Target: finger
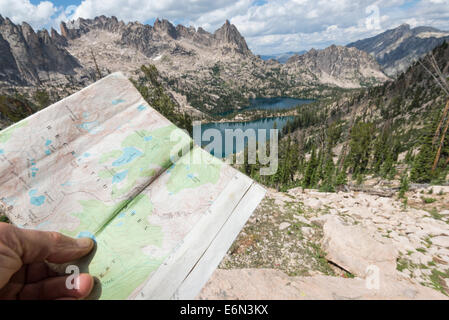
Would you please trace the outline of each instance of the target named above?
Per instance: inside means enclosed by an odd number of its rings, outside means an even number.
[[[64,276],[51,278],[34,283],[25,285],[22,291],[19,295],[19,299],[24,300],[43,300],[66,299],[82,299],[87,297],[93,289],[94,282],[92,276],[85,274],[81,274],[78,279],[78,288],[73,288],[75,289],[68,288],[67,283],[68,276]]]
[[[55,263],[64,263],[73,261],[86,255],[90,252],[94,245],[93,241],[88,238],[75,239],[68,237],[56,232],[49,232],[21,229],[14,227],[13,232],[10,232],[10,237],[13,237],[12,241],[15,245],[15,248],[11,248],[21,257],[23,263],[27,264],[35,262],[42,262],[46,260]]]
[[[59,276],[59,274],[53,270],[44,262],[37,262],[39,263],[35,263],[28,265],[27,271],[27,275],[25,283],[33,283],[52,277]]]
[[[0,300],[16,300],[18,295],[22,290],[24,286],[26,275],[27,270],[27,266],[22,266],[17,272],[12,275],[6,285],[0,289]]]

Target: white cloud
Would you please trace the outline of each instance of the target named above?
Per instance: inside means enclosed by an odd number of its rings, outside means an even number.
[[[36,27],[59,26],[59,21],[81,17],[90,18],[100,15],[115,16],[125,21],[149,22],[158,17],[186,25],[200,26],[209,31],[213,31],[222,25],[227,18],[235,24],[247,40],[251,49],[256,53],[265,54],[314,48],[322,48],[333,43],[343,44],[373,35],[407,22],[413,26],[424,25],[432,26],[449,31],[449,0],[322,0],[269,0],[265,1],[245,0],[156,0],[83,0],[80,5],[67,8],[58,8],[49,1],[43,1],[38,5],[31,4],[29,0],[0,0],[0,14],[11,17],[14,22],[26,21]],[[372,23],[366,20],[375,17],[379,23],[372,27]]]
[[[234,7],[246,9],[251,5],[252,0],[217,0],[213,1],[207,0],[186,0],[181,2],[177,0],[160,0],[156,1],[134,0],[110,0],[106,1],[100,0],[83,0],[74,13],[73,18],[83,17],[84,18],[92,18],[99,15],[105,15],[109,16],[114,15],[125,21],[133,21],[131,20],[145,21],[156,18],[166,18],[172,21],[184,21],[184,23],[191,21],[201,21],[204,16],[208,17],[204,23],[212,25],[218,20],[222,20],[222,24],[226,18],[235,13],[233,9]]]
[[[49,1],[41,1],[38,5],[34,5],[28,0],[0,0],[0,14],[5,17],[9,17],[14,23],[21,23],[25,21],[35,28],[40,28],[47,24],[51,19],[51,17],[55,14],[57,10],[53,3]]]

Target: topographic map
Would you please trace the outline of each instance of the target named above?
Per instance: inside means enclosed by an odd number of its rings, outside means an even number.
[[[146,299],[173,298],[195,267],[225,226],[230,223],[237,208],[245,222],[265,193],[260,189],[245,209],[238,208],[248,191],[256,186],[251,180],[193,144],[189,136],[149,106],[127,78],[120,73],[114,73],[77,93],[0,132],[0,200],[12,222],[19,227],[49,231],[57,231],[73,237],[90,237],[96,241],[95,251],[86,262],[79,262],[80,267],[92,274],[97,279],[93,298],[108,299]],[[225,237],[229,243],[238,234],[234,231]],[[201,279],[192,294],[200,289],[207,279]],[[163,285],[166,290],[165,296],[155,289]],[[225,252],[217,252],[222,258]]]

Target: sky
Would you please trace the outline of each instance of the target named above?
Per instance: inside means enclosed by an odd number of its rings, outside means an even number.
[[[236,26],[247,41],[250,48],[255,54],[268,54],[324,48],[332,44],[344,45],[357,40],[372,36],[405,23],[415,26],[430,26],[449,31],[449,0],[297,0],[84,0],[0,0],[0,14],[4,17],[8,17],[15,23],[27,22],[37,29],[54,27],[58,32],[60,22],[79,18],[92,18],[99,15],[114,16],[126,22],[135,21],[152,24],[157,17],[167,19],[174,24],[182,24],[186,26],[202,27],[211,32],[219,28],[227,19]]]

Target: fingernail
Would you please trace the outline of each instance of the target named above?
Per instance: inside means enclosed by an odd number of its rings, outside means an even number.
[[[77,239],[78,246],[81,248],[88,248],[92,246],[93,244],[93,243],[92,239],[88,238],[81,238]]]

